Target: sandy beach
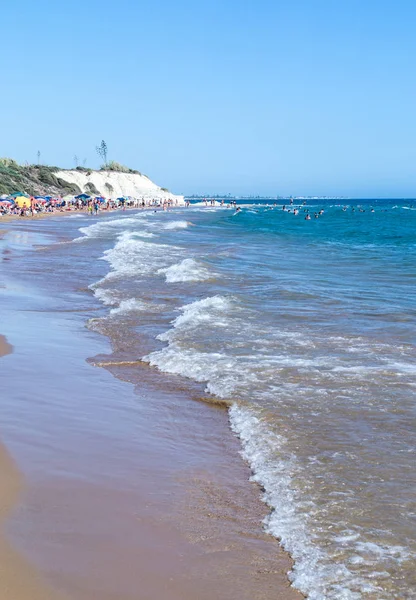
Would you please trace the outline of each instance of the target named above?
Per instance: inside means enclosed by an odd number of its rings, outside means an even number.
[[[53,592],[45,583],[38,572],[16,552],[7,539],[3,531],[6,519],[18,503],[19,497],[23,489],[23,480],[21,474],[4,445],[0,443],[0,487],[1,491],[0,518],[0,600],[39,600],[60,599],[59,594]],[[12,352],[12,348],[4,336],[0,336],[0,358]]]
[[[13,345],[13,353],[0,361],[3,394],[2,435],[21,472],[21,476],[4,450],[2,454],[3,519],[8,514],[6,529],[8,541],[0,546],[2,570],[2,600],[65,598],[80,600],[202,600],[221,599],[292,600],[302,597],[290,586],[286,575],[291,566],[290,557],[279,548],[277,541],[263,532],[261,522],[267,513],[256,484],[249,483],[250,471],[239,455],[239,441],[230,434],[225,409],[194,401],[201,393],[198,385],[193,391],[180,386],[175,378],[157,374],[146,366],[97,368],[93,364],[118,361],[105,337],[85,329],[85,322],[96,314],[95,299],[74,292],[85,285],[80,270],[75,279],[54,276],[64,268],[46,248],[39,253],[24,246],[24,261],[19,261],[16,239],[3,265],[4,281],[2,295],[6,337]],[[43,234],[61,241],[63,234],[61,219],[49,220]],[[10,225],[26,231],[35,246],[39,237],[28,218]],[[54,249],[60,261],[67,251],[64,244]],[[3,353],[12,350],[5,339],[1,339]]]
[[[1,357],[8,354],[12,352],[12,348],[10,344],[8,343],[6,338],[4,336],[0,335],[0,357]]]

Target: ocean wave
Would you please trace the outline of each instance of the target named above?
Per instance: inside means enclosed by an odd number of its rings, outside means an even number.
[[[192,258],[188,258],[181,261],[181,262],[166,268],[162,268],[157,271],[158,274],[164,274],[168,283],[189,282],[204,281],[212,278],[213,274],[201,263]]]
[[[139,231],[135,231],[131,232],[131,234],[133,237],[138,236],[136,237],[151,238],[157,237],[156,234],[143,230]]]
[[[175,246],[166,245],[147,242],[136,238],[134,232],[124,232],[118,236],[118,240],[114,247],[105,251],[102,259],[108,262],[113,270],[103,279],[106,281],[122,276],[130,277],[155,272],[162,266],[165,266],[173,261],[181,253],[182,249]]]
[[[294,565],[289,577],[295,587],[303,593],[310,600],[360,600],[364,597],[376,597],[380,600],[387,599],[382,588],[360,574],[359,570],[354,571],[341,561],[334,562],[314,540],[313,527],[310,516],[317,508],[311,502],[307,513],[304,509],[304,497],[297,491],[293,480],[301,469],[295,456],[286,448],[287,440],[270,429],[251,409],[235,404],[229,409],[230,427],[239,437],[243,447],[242,456],[249,464],[253,473],[252,479],[264,489],[263,500],[272,510],[264,522],[265,530],[278,539],[285,550],[289,552],[294,560]],[[350,533],[337,543],[356,542],[360,535]],[[383,574],[376,570],[378,578]],[[335,535],[331,541],[338,542]],[[384,552],[389,554],[387,547]]]
[[[110,310],[110,316],[121,316],[136,312],[146,311],[154,309],[154,305],[135,298],[130,298],[121,301],[118,307],[114,308]]]
[[[177,317],[172,321],[173,329],[159,335],[157,338],[163,341],[172,341],[179,338],[185,331],[194,330],[200,327],[201,324],[206,324],[211,321],[215,321],[216,326],[222,326],[227,327],[229,324],[229,319],[227,315],[233,309],[232,299],[218,295],[214,296],[209,297],[196,301],[184,306],[179,309],[182,314]]]
[[[89,239],[95,239],[101,237],[105,237],[105,235],[120,227],[125,227],[133,224],[137,224],[146,217],[143,215],[137,215],[137,217],[131,217],[112,219],[103,219],[89,226],[79,228],[79,230],[83,235],[74,239],[73,242],[77,243],[86,241]]]
[[[215,324],[215,327],[226,328],[230,323],[230,314],[233,310],[233,304],[231,299],[218,295],[200,300],[184,306],[180,310],[182,314],[172,321],[173,328],[157,336],[159,340],[168,342],[168,346],[143,357],[143,361],[157,367],[162,371],[180,375],[206,384],[206,392],[225,398],[232,394],[241,378],[238,360],[220,351],[211,352],[207,349],[203,352],[187,346],[188,338],[193,338],[196,331],[203,327]],[[250,379],[251,374],[247,373],[245,378]]]
[[[188,227],[191,223],[189,221],[181,220],[179,221],[172,221],[168,223],[163,225],[163,229],[170,230],[180,229],[184,229]]]
[[[102,302],[105,306],[112,306],[118,304],[119,300],[119,295],[117,291],[106,288],[99,287],[101,282],[97,282],[89,286],[89,290],[93,291],[95,297]]]

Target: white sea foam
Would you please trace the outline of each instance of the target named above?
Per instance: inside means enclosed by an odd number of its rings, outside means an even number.
[[[119,298],[118,294],[116,291],[106,288],[99,287],[99,282],[88,287],[94,292],[94,296],[99,300],[106,306],[112,306],[118,304]]]
[[[131,299],[126,299],[120,302],[119,306],[110,310],[110,316],[117,316],[126,315],[130,313],[152,310],[154,307],[154,305],[135,298],[129,298]]]
[[[227,397],[233,392],[241,376],[237,359],[220,352],[199,352],[194,349],[186,347],[186,340],[194,334],[202,326],[206,327],[215,323],[215,327],[225,328],[230,324],[229,314],[233,309],[232,299],[217,295],[194,302],[181,308],[181,314],[172,322],[173,328],[159,335],[158,339],[169,342],[168,346],[159,351],[154,352],[144,357],[143,360],[163,371],[180,375],[201,382],[207,383],[206,391],[221,397]],[[251,374],[247,373],[247,381],[250,381]]]
[[[280,540],[281,545],[289,552],[295,561],[293,569],[289,576],[294,586],[307,596],[308,600],[360,600],[368,594],[372,597],[387,599],[380,587],[372,583],[358,571],[351,571],[345,563],[332,561],[315,539],[310,515],[316,510],[312,502],[307,513],[304,509],[304,500],[292,480],[302,470],[296,458],[286,447],[287,440],[269,429],[268,425],[259,418],[252,409],[235,404],[228,410],[232,430],[239,436],[243,447],[242,456],[250,465],[253,473],[252,480],[258,483],[264,490],[263,501],[273,510],[264,521],[266,531]],[[332,541],[344,544],[348,542],[356,543],[357,550],[367,550],[375,554],[384,552],[391,556],[395,554],[392,548],[373,548],[358,541],[360,536],[356,532],[341,536],[334,536]],[[357,556],[350,564],[362,564],[361,556]],[[383,573],[376,569],[375,576],[382,578]],[[401,547],[395,551],[400,557]]]
[[[229,319],[227,313],[232,310],[232,299],[223,296],[217,295],[199,300],[184,306],[180,310],[182,314],[177,317],[172,321],[173,329],[159,335],[157,338],[163,341],[174,341],[183,336],[184,332],[197,329],[200,325],[215,321],[216,326],[222,326],[226,327],[229,323]]]
[[[92,225],[80,228],[79,230],[83,235],[80,237],[74,239],[73,242],[83,242],[89,239],[94,239],[104,237],[118,228],[140,223],[140,221],[144,219],[145,215],[140,214],[135,217],[131,217],[112,219],[102,219]]]
[[[174,261],[181,251],[178,247],[161,244],[146,242],[137,238],[134,232],[124,232],[118,236],[118,240],[114,247],[105,251],[102,259],[110,263],[112,271],[103,279],[107,281],[122,276],[128,277],[151,273],[157,271],[157,269]]]
[[[179,220],[181,221],[172,221],[168,223],[163,225],[163,229],[170,230],[180,229],[184,229],[188,227],[190,223],[189,222],[184,220]]]
[[[178,263],[166,268],[162,268],[157,271],[158,274],[164,274],[168,283],[205,281],[204,280],[212,279],[213,275],[201,262],[191,258],[187,258]]]
[[[133,231],[132,234],[134,236],[146,238],[153,238],[158,236],[154,235],[156,234],[143,230],[139,231]]]

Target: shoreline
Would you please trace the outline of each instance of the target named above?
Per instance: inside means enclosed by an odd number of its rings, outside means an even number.
[[[112,362],[113,352],[105,353],[106,337],[84,329],[87,318],[96,314],[96,303],[91,299],[90,308],[72,313],[73,302],[83,304],[82,295],[68,303],[68,313],[53,309],[53,292],[45,312],[32,312],[23,332],[20,327],[16,304],[11,307],[7,333],[16,332],[16,358],[11,361],[10,382],[23,364],[23,380],[9,386],[10,415],[6,440],[10,441],[29,483],[18,509],[8,522],[12,539],[54,586],[76,600],[129,600],[143,588],[149,599],[209,600],[214,597],[265,600],[276,597],[282,600],[294,600],[304,597],[291,586],[286,574],[292,564],[289,555],[280,548],[277,540],[263,531],[261,522],[269,510],[261,501],[259,487],[250,483],[250,468],[239,456],[240,442],[231,432],[226,413],[217,407],[195,400],[176,380],[148,368],[137,369],[133,378],[127,365],[95,370],[86,358]],[[69,385],[62,388],[60,365],[46,365],[41,356],[52,350],[53,354],[59,350]],[[27,256],[27,270],[31,272],[31,261],[40,268],[44,253]],[[14,395],[25,399],[21,415],[16,423]],[[43,381],[41,395],[32,394],[33,382]],[[29,413],[35,407],[35,420],[32,424]],[[102,546],[103,535],[108,541],[108,548]]]
[[[0,225],[16,221],[30,223],[36,220],[41,220],[47,218],[54,218],[67,217],[77,215],[85,216],[93,218],[99,218],[105,215],[117,214],[134,211],[138,212],[153,211],[163,212],[163,208],[159,206],[147,206],[140,208],[128,206],[124,209],[120,208],[110,209],[101,209],[97,214],[89,215],[87,208],[66,210],[60,210],[52,212],[42,212],[31,215],[19,216],[21,215],[6,215],[0,216]],[[169,208],[168,212],[185,208],[184,204],[176,206],[173,206]]]

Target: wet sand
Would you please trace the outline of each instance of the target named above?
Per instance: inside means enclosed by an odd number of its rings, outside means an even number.
[[[11,353],[12,351],[12,346],[8,343],[6,338],[4,336],[0,335],[0,357]]]
[[[188,387],[181,389],[177,378],[166,377],[145,366],[97,368],[87,360],[111,362],[113,357],[106,338],[85,329],[85,321],[96,314],[81,295],[56,309],[53,290],[35,288],[20,296],[5,297],[6,333],[14,348],[14,353],[0,362],[3,396],[2,433],[25,478],[25,486],[7,524],[7,536],[25,559],[19,559],[8,547],[0,554],[4,600],[46,599],[63,597],[79,600],[160,600],[265,599],[294,600],[302,597],[290,587],[286,575],[292,563],[274,539],[262,532],[261,521],[267,510],[260,500],[260,489],[249,481],[250,472],[239,456],[239,442],[229,432],[226,410],[195,401]],[[15,503],[19,487],[18,473],[6,462],[2,472],[9,483],[3,483],[9,508]],[[13,260],[5,263],[12,276]],[[42,587],[40,576],[54,592]]]
[[[0,443],[0,488],[1,492],[0,515],[0,600],[47,600],[60,597],[48,588],[34,568],[15,551],[4,535],[3,528],[5,520],[16,504],[23,487],[22,477],[5,447]],[[12,353],[12,348],[4,336],[0,336],[0,357]]]

